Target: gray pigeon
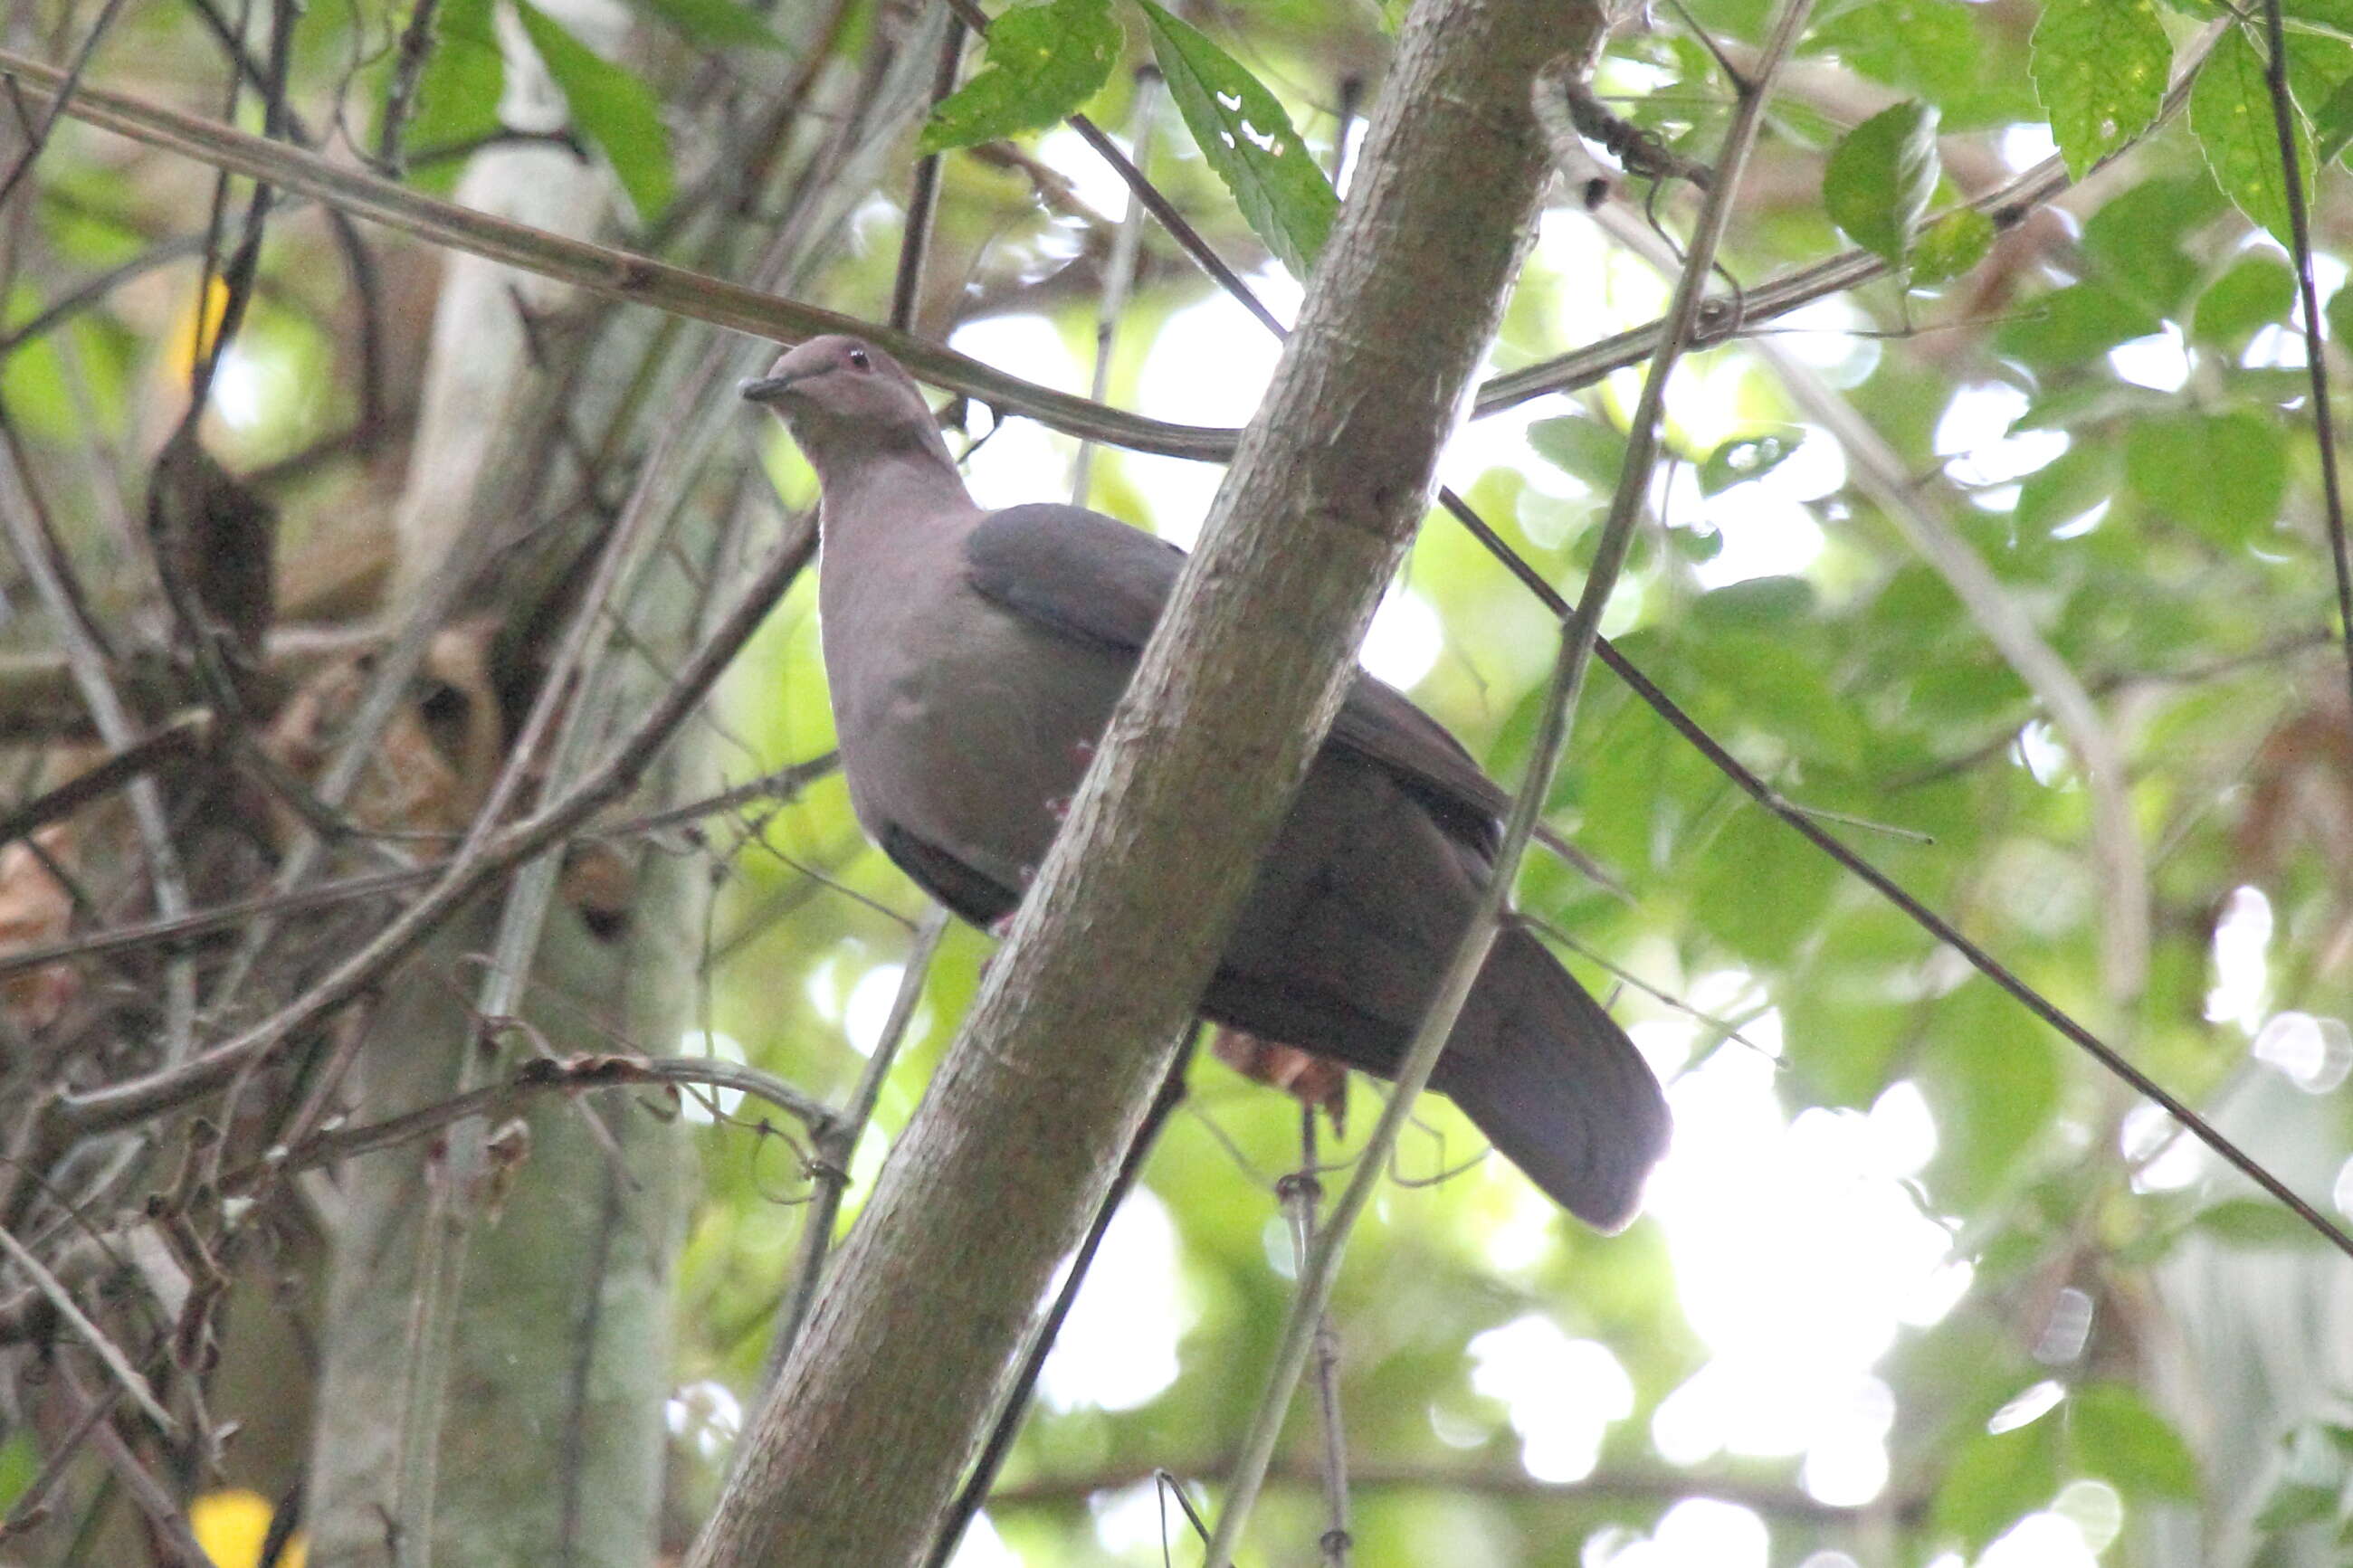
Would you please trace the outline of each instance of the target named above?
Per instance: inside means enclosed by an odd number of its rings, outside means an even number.
[[[974,504],[918,386],[887,353],[849,337],[826,335],[787,353],[742,394],[778,414],[816,469],[822,489],[819,601],[823,648],[847,783],[859,821],[896,864],[958,916],[987,928],[1016,910],[1179,574],[1182,551],[1105,516],[1071,506],[1033,503],[989,512]],[[1199,1006],[1211,1021],[1383,1076],[1392,1076],[1489,875],[1508,800],[1446,731],[1395,689],[1361,672],[1266,861]],[[1608,1230],[1628,1224],[1670,1129],[1661,1089],[1621,1028],[1533,936],[1514,925],[1500,934],[1431,1079],[1538,1187],[1585,1221]]]

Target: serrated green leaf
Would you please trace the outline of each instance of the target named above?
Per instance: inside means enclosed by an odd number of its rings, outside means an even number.
[[[1169,91],[1207,160],[1229,188],[1252,230],[1293,275],[1304,279],[1327,236],[1338,206],[1332,186],[1273,95],[1208,37],[1149,0],[1136,0],[1149,25],[1155,55]]]
[[[2197,1462],[2180,1434],[2136,1390],[2123,1384],[2102,1383],[2077,1388],[2067,1400],[2064,1418],[2075,1465],[2087,1473],[2105,1479],[2127,1495],[2194,1502],[2201,1493]]]
[[[1625,460],[1627,443],[1625,434],[1598,420],[1582,416],[1564,416],[1533,422],[1527,432],[1530,447],[1548,462],[1605,495],[1614,490]]]
[[[2243,27],[2232,27],[2209,57],[2191,89],[2190,122],[2217,184],[2242,213],[2284,244],[2290,243],[2288,195],[2263,58]],[[2310,130],[2299,111],[2291,114],[2308,203],[2314,158]]]
[[[763,18],[734,0],[629,0],[632,4],[662,22],[689,41],[710,48],[738,47],[782,50],[786,45]]]
[[[1974,208],[1961,207],[1947,214],[1921,231],[1915,243],[1909,280],[1915,286],[1930,286],[1962,276],[1976,267],[1989,251],[1996,234],[1989,216]]]
[[[2031,38],[2031,68],[2035,89],[2072,176],[2080,180],[2096,163],[2123,147],[2153,121],[2163,99],[2173,49],[2151,0],[2047,0]]]
[[[1905,263],[1941,171],[1936,142],[1937,110],[1916,100],[1906,100],[1867,120],[1841,140],[1825,170],[1823,195],[1828,215],[1851,239],[1900,269]]]
[[[2207,288],[2196,302],[2191,332],[2200,342],[2231,349],[2242,345],[2259,327],[2286,321],[2295,301],[2295,283],[2293,272],[2274,256],[2259,254],[2245,256]]]
[[[527,0],[514,0],[516,16],[566,102],[574,128],[606,157],[642,223],[651,223],[668,205],[674,190],[668,137],[660,118],[659,98],[635,75],[598,56]]]
[[[1704,495],[1712,496],[1771,472],[1797,449],[1802,438],[1770,434],[1736,437],[1722,443],[1702,461],[1697,473]]]
[[[465,144],[500,130],[499,107],[504,86],[504,61],[492,18],[492,0],[443,0],[434,18],[432,50],[417,85],[412,116],[404,133],[404,146],[413,152]]]
[[[1072,113],[1104,85],[1118,58],[1123,37],[1105,0],[1048,0],[1045,4],[1019,6],[1002,15],[988,30],[984,67],[934,110],[918,142],[919,152],[928,154],[1046,128]]]

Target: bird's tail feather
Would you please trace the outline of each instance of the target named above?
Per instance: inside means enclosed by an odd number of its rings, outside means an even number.
[[[1623,1030],[1531,933],[1508,926],[1499,935],[1431,1083],[1455,1101],[1495,1147],[1565,1208],[1605,1232],[1621,1228],[1634,1217],[1644,1177],[1666,1147],[1670,1118],[1657,1080]]]

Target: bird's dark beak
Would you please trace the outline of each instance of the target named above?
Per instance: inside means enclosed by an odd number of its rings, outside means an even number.
[[[802,375],[780,375],[743,380],[739,384],[739,395],[745,401],[756,404],[771,405],[780,401],[786,390],[806,377]]]

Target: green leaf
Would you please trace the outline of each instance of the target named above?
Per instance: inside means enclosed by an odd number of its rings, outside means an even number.
[[[2080,1387],[2070,1395],[2065,1407],[2066,1426],[2077,1468],[2107,1480],[2125,1494],[2194,1503],[2200,1496],[2200,1474],[2194,1456],[2175,1427],[2135,1389],[2123,1384],[2103,1383]]]
[[[2148,309],[2098,284],[2078,282],[2029,301],[2019,313],[1997,331],[1994,342],[1997,352],[2031,365],[2053,370],[2077,367],[2120,342],[2158,331],[2162,320]]]
[[[1711,497],[1740,484],[1760,479],[1780,465],[1801,443],[1802,437],[1770,434],[1731,438],[1721,444],[1700,463],[1698,475],[1703,493]]]
[[[2353,142],[2353,77],[2349,77],[2331,92],[2314,114],[2315,156],[2321,162],[2333,161],[2342,156]]]
[[[1921,232],[1914,247],[1910,280],[1915,286],[1928,286],[1950,280],[1972,270],[1989,250],[1996,234],[1991,219],[1974,208],[1963,207],[1946,214]]]
[[[2243,27],[2234,27],[2224,37],[2200,69],[2190,94],[2190,122],[2217,184],[2247,216],[2285,244],[2290,243],[2288,195],[2263,58]],[[2309,202],[2314,157],[2310,129],[2300,113],[2290,114]]]
[[[2200,342],[2233,349],[2240,347],[2262,326],[2286,321],[2292,309],[2296,284],[2291,268],[2272,255],[2253,254],[2244,257],[2206,289],[2196,303],[2191,331]]]
[[[2274,1532],[2335,1519],[2340,1500],[2338,1488],[2306,1482],[2284,1482],[2276,1486],[2253,1521],[2258,1531]]]
[[[2345,39],[2353,39],[2353,0],[2283,0],[2283,16],[2291,21],[2321,30]]]
[[[1936,142],[1937,110],[1916,100],[1907,100],[1869,119],[1842,139],[1832,153],[1825,173],[1823,193],[1828,215],[1851,239],[1899,268],[1904,268],[1941,171]]]
[[[1104,85],[1118,58],[1123,37],[1105,0],[1049,0],[1043,4],[1019,6],[1002,15],[987,32],[984,68],[935,108],[918,142],[918,151],[928,154],[1046,128],[1072,113]]]
[[[733,0],[631,0],[636,5],[694,44],[714,48],[739,47],[783,50],[786,46],[765,19]]]
[[[1978,79],[1978,42],[1969,5],[1956,0],[1868,0],[1831,18],[1816,33],[1810,43],[1834,50],[1842,63],[1865,75],[1910,92],[1942,101],[1975,88]]]
[[[2306,1223],[2275,1203],[2265,1199],[2243,1198],[2218,1203],[2196,1214],[2190,1224],[2222,1245],[2242,1249],[2274,1249],[2308,1247],[2318,1238]]]
[[[2284,431],[2279,420],[2239,410],[2221,415],[2185,413],[2155,416],[2137,422],[2126,436],[2126,476],[2151,510],[2227,543],[2245,543],[2276,520],[2286,485],[2287,467]]]
[[[1838,890],[1839,874],[1835,865],[1770,814],[1755,808],[1740,810],[1698,853],[1700,860],[1689,896],[1694,921],[1728,951],[1746,960],[1767,963],[1788,963],[1814,934]],[[1803,717],[1807,697],[1827,708],[1833,703],[1820,681],[1807,682],[1806,672],[1767,660],[1747,662],[1756,679],[1741,694],[1773,710],[1773,722],[1783,726]]]
[[[2046,534],[2083,517],[2111,500],[2121,478],[2122,466],[2114,441],[2087,437],[2074,441],[2065,453],[2023,479],[2014,518],[2021,534]]]
[[[667,132],[660,121],[659,98],[636,76],[599,57],[527,0],[515,0],[515,11],[533,47],[565,100],[575,129],[606,157],[643,224],[652,222],[669,204],[674,188]]]
[[[1915,1074],[1940,1128],[1939,1151],[1927,1174],[1939,1205],[1956,1213],[2015,1182],[2020,1169],[2031,1162],[2030,1147],[2045,1134],[2059,1106],[2062,1074],[2052,1036],[2013,1001],[1984,981],[1973,981],[1934,1003],[1918,1051]],[[2054,857],[2046,866],[2015,874],[2040,877],[2026,895],[2047,906],[2090,897],[2089,889],[2073,889],[2059,879],[2073,870]]]
[[[492,18],[492,0],[443,0],[434,20],[432,49],[417,85],[413,114],[404,132],[403,145],[412,151],[460,145],[500,130],[499,107],[504,86],[504,62]]]
[[[2072,176],[2080,181],[2097,162],[2119,150],[2152,122],[2161,104],[2173,50],[2152,0],[2047,0],[2031,38],[2031,69],[2035,89]]]
[[[1626,458],[1627,441],[1625,434],[1598,420],[1582,416],[1564,416],[1535,422],[1528,428],[1529,446],[1544,459],[1606,496],[1615,490]]]
[[[1934,1528],[1940,1536],[1957,1536],[1972,1557],[2023,1515],[2047,1505],[2058,1488],[2057,1422],[2039,1420],[2000,1434],[1978,1431],[1962,1445],[1938,1486],[1933,1510]]]
[[[1309,271],[1338,210],[1334,190],[1273,95],[1207,37],[1149,0],[1137,0],[1150,27],[1155,55],[1170,92],[1208,161],[1232,193],[1247,223],[1285,267],[1301,279]]]

